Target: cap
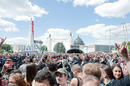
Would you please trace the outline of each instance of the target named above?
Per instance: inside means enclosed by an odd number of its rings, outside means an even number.
[[[66,69],[64,68],[60,68],[55,72],[57,73],[61,73],[67,75],[68,75],[68,73]]]

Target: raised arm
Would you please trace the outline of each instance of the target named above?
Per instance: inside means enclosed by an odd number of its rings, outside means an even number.
[[[119,51],[122,55],[124,57],[127,59],[128,59],[128,53],[127,46],[128,48],[128,43],[127,41],[126,45],[122,45],[124,44],[120,45],[116,43],[115,44],[115,45]]]
[[[7,38],[2,39],[4,38],[0,38],[1,42],[0,43],[0,50],[1,50],[2,45],[6,39]]]

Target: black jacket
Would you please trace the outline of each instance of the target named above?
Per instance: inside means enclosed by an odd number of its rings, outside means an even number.
[[[130,86],[130,76],[127,76],[119,80],[115,80],[111,83],[110,83],[105,86]]]

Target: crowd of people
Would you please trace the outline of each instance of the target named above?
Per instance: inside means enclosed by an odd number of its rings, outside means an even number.
[[[96,54],[88,53],[78,54],[74,53],[70,54],[66,53],[60,54],[55,53],[43,54],[26,54],[16,53],[10,54],[8,53],[0,54],[0,72],[1,70],[0,77],[0,86],[130,86],[130,79],[129,72],[130,74],[130,69],[129,64],[130,66],[129,55],[125,47],[120,47],[116,45],[120,52],[120,54],[114,53],[110,54],[104,53],[94,53]]]

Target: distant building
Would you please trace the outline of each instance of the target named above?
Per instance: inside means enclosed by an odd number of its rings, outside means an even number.
[[[31,20],[31,24],[29,30],[29,36],[26,44],[15,44],[15,43],[11,45],[13,47],[13,51],[16,52],[25,52],[30,54],[33,53],[40,53],[40,49],[43,43],[41,40],[34,40],[34,23],[32,19]]]
[[[78,36],[73,42],[74,43],[70,45],[70,49],[66,52],[69,53],[86,53],[87,49],[87,45],[86,47],[82,39]]]
[[[88,45],[88,52],[103,52],[108,53],[114,49],[114,45]]]
[[[25,45],[15,44],[11,45],[12,48],[13,46],[13,52],[23,52],[25,49]]]
[[[60,43],[64,43],[62,44],[64,45],[66,50],[69,50],[70,49],[70,45],[74,44],[71,42],[73,42],[72,38],[72,34],[71,33],[66,36],[68,38],[63,39],[53,38],[53,37],[50,33],[47,39],[47,43],[48,45],[47,46],[48,52],[54,52],[54,50],[53,49],[56,44],[60,42]]]
[[[71,49],[78,49],[84,51],[82,52],[86,52],[87,48],[87,45],[86,47],[82,39],[78,36],[74,41],[72,45],[71,44]]]
[[[72,49],[79,49],[83,47],[84,45],[84,43],[80,37],[78,36],[74,41],[74,42],[71,46]]]
[[[56,43],[60,42],[63,43],[64,47],[65,46],[66,51],[70,50],[71,49],[79,49],[83,51],[84,51],[85,48],[86,50],[84,43],[80,37],[78,36],[74,41],[72,35],[71,33],[69,34],[68,35],[66,39],[57,39],[53,38],[51,34],[50,33],[47,39],[48,41],[47,50],[48,48],[48,52],[53,52],[53,49]]]

